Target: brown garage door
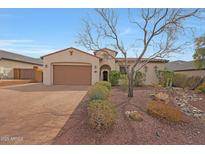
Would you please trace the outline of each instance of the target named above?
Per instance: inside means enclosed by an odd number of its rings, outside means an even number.
[[[53,68],[53,84],[58,85],[90,85],[91,83],[91,73],[92,69],[91,66],[83,65],[54,65]]]

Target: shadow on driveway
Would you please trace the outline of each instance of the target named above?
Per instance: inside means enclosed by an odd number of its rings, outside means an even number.
[[[44,85],[41,83],[29,83],[31,84],[18,85],[12,86],[2,87],[2,89],[13,90],[19,91],[22,92],[40,92],[40,91],[44,92],[49,91],[47,92],[51,91],[49,92],[56,91],[87,91],[89,87],[90,86],[76,86],[60,85],[52,85],[50,86]]]

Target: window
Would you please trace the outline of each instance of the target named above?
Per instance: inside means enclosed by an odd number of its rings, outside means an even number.
[[[125,74],[126,74],[126,70],[125,66],[120,66],[120,73]]]

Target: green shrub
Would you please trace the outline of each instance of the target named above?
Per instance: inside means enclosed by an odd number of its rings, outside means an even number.
[[[93,86],[89,89],[88,93],[88,97],[89,95],[90,100],[98,99],[103,100],[108,99],[109,95],[109,91],[108,88],[99,84],[97,84]]]
[[[126,74],[121,74],[119,82],[119,84],[123,91],[127,91],[128,89],[128,78]]]
[[[98,130],[105,129],[111,127],[115,122],[116,118],[116,114],[115,110],[112,105],[108,100],[94,100],[88,103],[88,123],[90,127]]]
[[[144,81],[145,81],[145,74],[139,71],[137,71],[135,75],[134,82],[134,86],[142,86]]]
[[[110,76],[109,82],[110,81],[112,85],[118,85],[120,77],[120,72],[118,71],[111,71]]]
[[[205,93],[205,81],[204,83],[197,87],[196,90],[198,92]]]
[[[128,79],[128,78],[127,74],[122,74],[121,72],[120,76],[120,80],[124,79]]]
[[[171,87],[173,83],[173,81],[174,73],[171,71],[163,70],[165,71],[157,71],[157,75],[158,79],[160,85],[164,87]]]
[[[107,81],[100,81],[95,84],[97,85],[98,84],[104,86],[108,88],[108,90],[111,90],[111,83]]]

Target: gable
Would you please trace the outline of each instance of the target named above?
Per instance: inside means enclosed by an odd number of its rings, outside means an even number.
[[[68,56],[83,56],[88,57],[88,56],[90,57],[100,59],[96,56],[91,54],[75,48],[70,47],[72,48],[68,48],[61,50],[48,54],[41,57],[42,59],[46,57],[47,57],[47,58],[61,55]]]
[[[102,53],[103,52],[105,52],[114,58],[115,58],[118,52],[115,51],[107,48],[102,48],[104,49],[97,50],[93,53],[96,55],[98,55]]]
[[[54,53],[52,53],[43,57],[44,64],[47,63],[45,64],[54,63],[65,63],[63,62],[70,63],[99,63],[99,58],[90,54],[84,52],[77,49],[71,48],[67,48],[69,49],[65,49]]]
[[[96,56],[103,59],[104,58],[106,57],[104,56],[108,56],[109,59],[115,59],[115,58],[110,52],[103,50],[101,51],[100,51],[94,54],[96,55]]]

